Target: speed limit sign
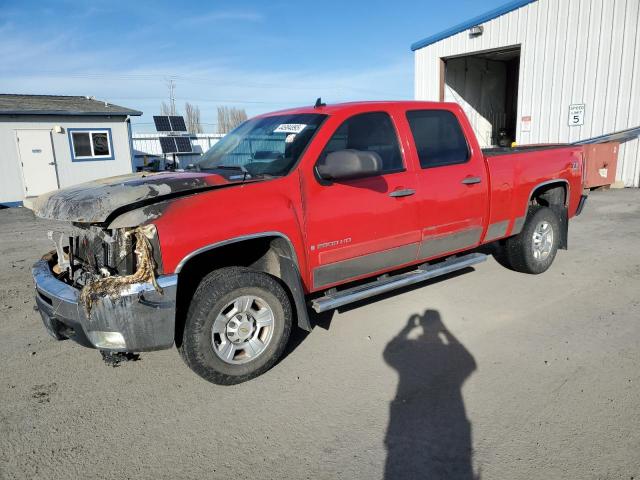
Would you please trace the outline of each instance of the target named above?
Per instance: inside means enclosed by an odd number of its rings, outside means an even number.
[[[569,106],[569,111],[568,126],[580,126],[584,124],[584,120],[585,104],[573,104]]]

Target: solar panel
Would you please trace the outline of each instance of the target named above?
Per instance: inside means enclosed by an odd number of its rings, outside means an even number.
[[[177,132],[182,131],[187,131],[184,118],[181,116],[170,116],[169,118],[171,125],[171,131]]]
[[[177,151],[183,153],[192,152],[192,147],[191,142],[189,137],[174,137],[175,139],[176,144],[177,148]]]
[[[171,117],[165,116],[153,116],[154,122],[156,129],[156,131],[161,132],[165,132],[172,131],[171,129],[171,125],[169,119]]]
[[[174,137],[161,137],[159,138],[162,150],[162,153],[177,153],[178,151],[176,147],[176,143]]]

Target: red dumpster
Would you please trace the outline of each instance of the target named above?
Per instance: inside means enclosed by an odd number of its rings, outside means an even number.
[[[610,185],[615,182],[619,144],[618,142],[610,142],[606,143],[585,145],[585,165],[586,169],[585,188],[592,188],[606,185]]]

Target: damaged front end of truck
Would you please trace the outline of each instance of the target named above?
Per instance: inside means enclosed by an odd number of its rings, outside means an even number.
[[[34,213],[39,217],[70,221],[69,229],[49,233],[54,249],[35,264],[32,271],[35,282],[37,307],[48,332],[58,340],[70,338],[85,346],[109,352],[138,352],[170,348],[174,343],[177,275],[164,275],[158,233],[152,220],[161,215],[168,202],[155,192],[163,188],[162,193],[176,196],[176,192],[191,192],[200,188],[210,188],[207,183],[200,184],[192,178],[180,191],[175,185],[165,187],[139,182],[140,175],[130,180],[120,181],[113,185],[99,183],[70,190],[62,190],[36,200],[33,206]]]
[[[95,226],[76,226],[70,234],[52,231],[50,237],[55,240],[55,249],[34,265],[33,274],[36,285],[36,302],[46,328],[53,337],[60,340],[70,338],[85,346],[117,352],[135,352],[169,348],[174,342],[176,280],[176,275],[162,276],[155,226],[151,225],[110,230]]]

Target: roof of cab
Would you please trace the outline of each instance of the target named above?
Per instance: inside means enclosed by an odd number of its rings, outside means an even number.
[[[444,106],[457,105],[456,103],[425,101],[404,101],[363,101],[329,104],[319,107],[315,107],[312,105],[298,107],[271,112],[260,115],[257,117],[264,117],[278,115],[305,114],[312,113],[324,114],[329,115],[349,113],[355,113],[365,111],[372,111],[378,109],[384,109],[393,106],[398,106],[402,108],[436,108]]]

